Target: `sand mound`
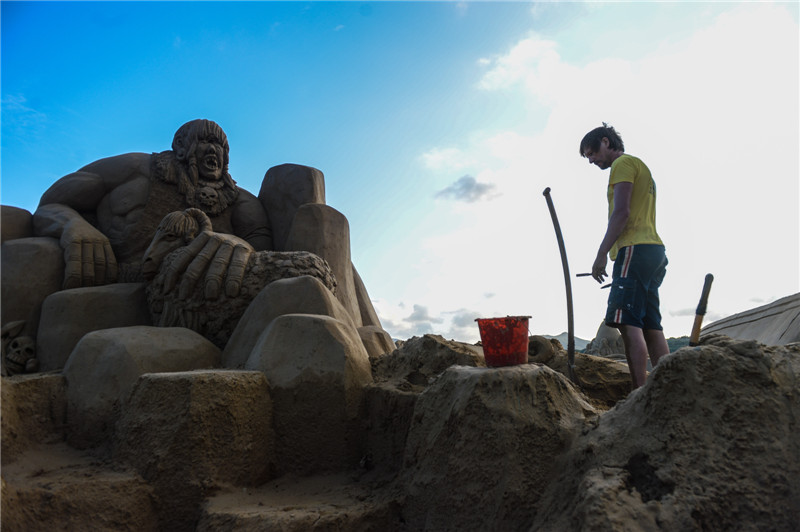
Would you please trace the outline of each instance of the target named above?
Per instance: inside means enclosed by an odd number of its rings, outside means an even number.
[[[795,530],[800,520],[800,399],[797,388],[800,375],[800,344],[769,348],[751,341],[734,341],[725,337],[711,337],[700,347],[682,349],[664,358],[645,385],[600,418],[596,427],[579,437],[559,465],[563,472],[547,487],[534,523],[534,530],[616,530],[629,528],[633,522],[638,530],[739,530],[744,526],[762,530]]]
[[[576,369],[591,397],[557,371],[567,354],[556,348],[546,366],[535,363],[506,368],[485,368],[480,348],[430,335],[406,341],[402,348],[373,361],[373,380],[365,393],[366,454],[357,469],[303,476],[285,475],[254,487],[228,483],[259,460],[225,460],[231,471],[214,475],[207,447],[213,438],[194,444],[184,437],[182,467],[153,468],[138,475],[129,464],[144,460],[156,449],[164,465],[179,457],[162,427],[154,427],[152,445],[128,446],[129,456],[123,461],[96,458],[52,441],[63,441],[65,404],[62,376],[50,375],[3,378],[3,441],[2,530],[69,529],[163,529],[165,510],[175,517],[173,530],[434,530],[797,530],[800,508],[800,344],[773,347],[722,337],[707,337],[700,347],[682,349],[664,358],[646,384],[606,411],[599,394],[623,374],[614,362],[576,355]],[[204,492],[196,498],[168,497],[169,474],[203,486]],[[219,379],[193,378],[198,394],[189,395],[201,403]],[[216,393],[209,400],[226,408],[248,398],[241,390],[233,400]],[[192,417],[176,409],[169,424],[179,430]],[[217,422],[207,430],[233,430],[237,423]],[[168,406],[179,399],[177,395],[160,399]],[[246,453],[234,447],[220,451]]]
[[[391,353],[371,360],[374,380],[376,383],[389,382],[407,390],[421,391],[450,366],[455,365],[486,367],[482,347],[467,344],[446,339],[438,335],[427,334],[421,337],[414,337],[402,343],[401,347]]]
[[[522,365],[489,371],[484,369],[459,366],[449,368],[431,387],[421,394],[417,402],[406,446],[403,467],[407,497],[403,515],[411,530],[467,530],[482,522],[490,523],[494,530],[512,530],[532,519],[534,502],[550,478],[554,459],[568,447],[576,431],[583,427],[586,419],[596,416],[598,412],[582,399],[575,388],[561,375],[544,366]]]

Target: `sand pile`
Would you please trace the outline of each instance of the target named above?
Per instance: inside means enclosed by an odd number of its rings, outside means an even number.
[[[546,367],[533,364],[490,370],[459,366],[449,368],[417,401],[404,455],[402,475],[407,496],[403,515],[411,530],[467,530],[484,521],[496,530],[512,530],[532,519],[535,509],[531,502],[537,500],[552,476],[554,460],[568,448],[574,436],[587,421],[598,414],[561,375]]]
[[[3,457],[2,530],[59,529],[66,523],[73,529],[165,530],[162,524],[170,521],[170,530],[478,530],[796,530],[800,508],[800,344],[775,347],[711,336],[698,348],[684,348],[664,358],[644,386],[608,407],[618,392],[608,393],[626,374],[617,363],[596,357],[575,357],[583,389],[552,368],[565,367],[566,353],[554,342],[551,354],[542,343],[534,354],[547,361],[508,368],[485,368],[481,348],[428,335],[405,342],[401,348],[372,362],[373,381],[364,394],[365,455],[356,469],[307,475],[287,474],[254,486],[236,486],[237,472],[211,469],[225,455],[199,441],[196,453],[182,438],[183,455],[197,458],[170,465],[170,447],[159,443],[127,445],[117,457],[75,451],[62,443],[64,422],[63,391],[57,374],[3,378]],[[158,477],[158,470],[203,484],[203,499],[174,497],[174,509],[167,498],[170,481]],[[116,436],[135,426],[160,438],[170,431],[128,417]],[[210,372],[202,379],[184,375],[200,395],[205,382],[220,381]],[[138,461],[158,465],[140,473],[130,465]],[[225,450],[239,455],[252,452],[252,444],[237,451],[235,445]],[[255,467],[226,458],[232,469]],[[251,386],[249,394],[264,394],[263,386]]]
[[[560,475],[551,482],[541,501],[533,527],[539,530],[608,530],[635,527],[640,530],[795,530],[800,520],[800,386],[800,344],[769,348],[751,341],[734,341],[726,337],[711,337],[699,348],[684,348],[665,358],[644,386],[597,420],[597,425],[579,437],[559,463]]]

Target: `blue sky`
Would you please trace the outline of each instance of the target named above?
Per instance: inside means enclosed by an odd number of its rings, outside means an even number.
[[[230,172],[239,185],[257,195],[265,170],[288,161],[313,166],[325,173],[328,204],[345,214],[350,222],[352,255],[387,330],[398,339],[430,332],[465,341],[477,340],[476,317],[529,314],[534,334],[557,334],[566,329],[566,309],[560,257],[542,191],[551,186],[573,273],[589,270],[605,227],[606,175],[578,156],[577,144],[584,133],[606,120],[621,131],[628,152],[645,159],[659,186],[659,229],[671,261],[661,296],[667,336],[688,335],[705,273],[716,274],[706,322],[800,291],[798,3],[776,3],[214,2],[2,2],[2,86],[0,202],[34,211],[41,193],[56,179],[96,159],[127,152],[168,150],[176,128],[195,117],[216,120],[227,133],[231,147]],[[602,318],[607,294],[589,279],[573,279],[577,335],[590,340]]]

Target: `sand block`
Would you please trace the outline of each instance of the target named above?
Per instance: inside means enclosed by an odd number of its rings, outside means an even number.
[[[350,314],[357,327],[363,324],[356,294],[351,258],[349,224],[344,215],[330,206],[319,204],[306,204],[297,209],[286,243],[287,251],[309,251],[325,259],[332,269],[337,282],[336,297]]]
[[[358,327],[358,332],[370,358],[376,358],[384,354],[392,352],[396,347],[390,335],[378,325]]]
[[[68,437],[71,444],[79,448],[93,446],[110,440],[114,431],[114,426],[133,388],[140,376],[146,373],[170,372],[217,368],[220,362],[221,351],[209,341],[193,331],[183,328],[160,328],[144,326],[98,330],[88,333],[79,341],[66,363],[63,372],[67,381],[67,414],[69,425]]]
[[[2,450],[1,454],[3,467],[21,457],[22,453],[32,445],[63,440],[66,420],[66,381],[63,375],[56,373],[38,373],[27,375],[20,375],[4,378],[2,382],[0,404],[2,411],[0,418],[2,425]]]
[[[400,470],[409,429],[413,415],[415,406],[420,393],[412,390],[410,386],[396,386],[395,383],[383,382],[370,385],[366,388],[366,409],[367,431],[366,442],[367,446],[365,466],[382,472],[387,471],[393,474]]]
[[[382,327],[376,311],[373,305],[365,285],[359,273],[353,264],[352,271],[355,293],[360,313],[363,326],[373,326]]]
[[[342,306],[332,293],[316,278],[309,276],[304,276],[275,281],[266,286],[256,297],[245,312],[240,320],[223,352],[223,366],[227,368],[243,368],[261,335],[276,317],[287,314],[309,314],[329,316],[355,327],[349,313]]]
[[[17,462],[3,468],[2,495],[2,527],[4,531],[106,530],[137,532],[156,532],[160,530],[154,506],[152,489],[134,472],[99,461],[97,457],[60,443],[29,448]]]
[[[270,168],[266,173],[259,192],[258,197],[267,213],[272,229],[274,250],[283,251],[287,250],[286,241],[297,210],[301,206],[308,203],[325,204],[325,192],[324,175],[320,170],[306,166],[287,163]]]
[[[3,243],[0,249],[0,274],[2,278],[0,282],[1,292],[0,300],[3,324],[19,320],[26,320],[26,325],[20,336],[36,337],[43,300],[61,288],[64,274],[62,252],[57,239],[42,237],[11,240]]]
[[[33,237],[33,227],[32,214],[28,211],[24,209],[16,207],[4,205],[0,205],[0,243],[16,239]]]
[[[372,382],[369,358],[356,330],[348,324],[328,316],[290,314],[276,318],[262,336],[245,365],[245,369],[262,371],[269,382],[274,405],[273,414],[276,439],[276,451],[279,473],[288,472],[307,473],[317,471],[332,471],[355,466],[363,456],[363,429],[360,417],[363,413],[364,387]]]
[[[144,478],[151,480],[170,470],[175,474],[237,485],[256,485],[268,479],[272,442],[272,408],[267,381],[262,372],[226,370],[199,370],[186,372],[142,374],[125,407],[116,432],[116,453],[125,461],[134,465]]]
[[[255,486],[267,480],[274,469],[272,422],[272,408],[267,381],[262,372],[218,370],[199,370],[186,372],[145,374],[140,377],[117,425],[114,455],[123,462],[132,465],[153,488],[162,529],[176,530],[186,523],[196,521],[198,509],[207,495],[221,486]]]
[[[85,287],[59,291],[49,296],[42,305],[41,324],[37,340],[37,357],[42,371],[54,370],[63,368],[73,349],[86,333],[104,329],[145,325],[152,325],[147,308],[144,283],[119,283],[95,287]]]

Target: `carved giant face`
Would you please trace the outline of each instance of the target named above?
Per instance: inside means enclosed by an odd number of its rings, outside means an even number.
[[[197,143],[195,151],[195,158],[200,179],[207,181],[217,181],[222,178],[224,159],[224,149],[219,143],[202,140]]]

